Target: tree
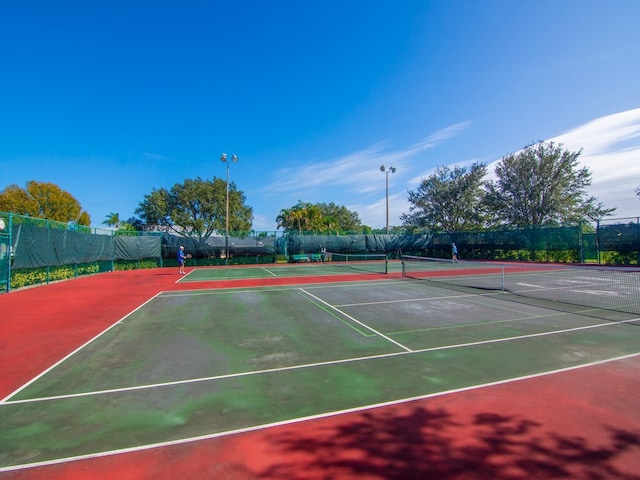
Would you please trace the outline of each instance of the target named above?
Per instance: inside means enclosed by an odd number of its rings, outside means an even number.
[[[116,227],[116,229],[119,228],[120,223],[119,214],[117,213],[109,213],[105,218],[105,219],[102,223],[103,225],[112,226]]]
[[[456,166],[452,169],[446,166],[437,168],[431,176],[422,180],[416,191],[409,191],[410,212],[400,215],[404,226],[410,229],[416,229],[425,228],[431,231],[442,231],[450,233],[474,229],[481,226],[484,220],[482,205],[484,177],[487,171],[485,163],[475,163],[469,168]]]
[[[140,219],[135,217],[131,217],[121,224],[121,228],[126,225],[128,230],[131,228],[136,231],[143,231],[145,226],[143,221]]]
[[[524,148],[521,152],[503,157],[496,167],[495,172],[497,180],[487,182],[487,204],[494,217],[495,224],[505,223],[520,227],[579,222],[585,220],[598,220],[613,213],[615,209],[607,209],[593,197],[587,196],[586,190],[591,184],[591,174],[587,167],[578,168],[580,152],[572,152],[563,149],[563,145],[540,141]]]
[[[116,234],[120,234],[127,233],[129,234],[135,232],[137,233],[140,230],[133,224],[131,224],[125,221],[120,223],[116,231]]]
[[[14,184],[6,187],[0,194],[0,211],[6,211],[22,215],[26,215],[65,223],[72,222],[85,226],[90,226],[91,221],[88,213],[83,209],[78,201],[69,193],[52,183],[32,181],[27,182],[25,190]]]
[[[162,188],[152,190],[139,205],[136,212],[147,225],[157,225],[183,236],[203,241],[215,232],[221,233],[226,232],[226,181],[215,177],[212,181],[198,178],[185,180],[182,184],[177,183],[169,190]],[[245,232],[250,230],[253,219],[253,213],[252,208],[245,205],[246,200],[243,192],[236,189],[235,183],[231,182],[229,186],[229,231],[234,232]]]
[[[297,204],[288,209],[282,209],[276,218],[277,228],[283,228],[285,232],[290,232],[296,230],[302,235],[303,230],[319,232],[342,232],[358,230],[362,228],[357,212],[351,212],[345,207],[336,205],[335,203],[325,203],[313,204],[299,200]]]
[[[276,217],[277,229],[284,228],[282,229],[286,232],[290,230],[291,222],[291,209],[282,209]]]
[[[363,228],[358,213],[350,211],[344,206],[339,206],[332,202],[328,204],[324,203],[317,204],[318,207],[322,215],[325,229],[330,231],[349,232],[359,231]]]
[[[304,212],[306,217],[305,222],[306,230],[313,231],[318,231],[320,232],[325,230],[325,226],[323,222],[323,216],[321,211],[317,204],[309,204],[305,206]]]
[[[285,232],[290,232],[296,228],[301,235],[303,230],[303,226],[306,226],[309,222],[308,218],[309,216],[308,208],[312,205],[299,200],[298,203],[289,209],[283,209],[276,218],[277,228],[283,228]]]

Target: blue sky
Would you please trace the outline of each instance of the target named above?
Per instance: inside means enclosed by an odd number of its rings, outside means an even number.
[[[0,188],[33,180],[54,183],[75,196],[98,227],[111,211],[127,220],[152,188],[169,187],[188,178],[226,178],[226,166],[219,160],[221,153],[236,154],[241,159],[230,167],[230,175],[254,211],[254,230],[276,230],[276,214],[298,202],[334,202],[358,213],[363,223],[377,229],[385,227],[385,175],[379,169],[382,164],[398,169],[389,176],[390,224],[400,225],[399,215],[408,211],[407,190],[413,190],[439,166],[491,163],[538,140],[556,140],[572,150],[584,149],[580,161],[593,172],[591,194],[618,210],[616,217],[640,216],[640,200],[633,191],[640,183],[640,2],[633,0],[403,0],[243,1],[41,1],[3,2],[0,12]]]

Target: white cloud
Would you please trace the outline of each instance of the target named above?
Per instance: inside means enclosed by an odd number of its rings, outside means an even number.
[[[150,152],[142,152],[141,157],[146,161],[152,163],[157,163],[171,161],[171,159],[165,156],[158,154]]]
[[[361,222],[366,225],[376,228],[383,228],[386,224],[386,197],[382,196],[373,203],[363,204],[355,204],[345,206],[351,211],[358,212]],[[389,218],[390,226],[395,226],[400,225],[399,217],[403,213],[409,213],[409,204],[406,191],[401,191],[394,194],[390,193],[389,198]]]
[[[581,164],[589,169],[592,175],[592,183],[589,193],[597,198],[609,208],[617,207],[614,217],[635,217],[640,215],[640,200],[633,190],[640,185],[640,107],[596,119],[551,139],[552,141],[563,144],[565,148],[574,151],[583,150],[579,158]]]
[[[412,150],[421,150],[433,148],[444,141],[461,135],[472,123],[468,121],[466,122],[461,122],[437,131],[412,146]]]
[[[298,191],[300,195],[308,194],[309,190],[323,188],[340,186],[363,193],[367,191],[373,173],[380,166],[380,162],[396,162],[401,161],[403,155],[396,152],[388,153],[384,152],[384,143],[378,143],[367,148],[344,156],[319,162],[311,163],[298,167],[294,170],[281,170],[277,175],[280,179],[262,189],[270,194],[280,194],[286,192],[293,193]]]
[[[277,195],[288,192],[293,194],[306,196],[312,189],[339,187],[354,194],[361,195],[379,191],[380,171],[380,166],[384,165],[396,167],[396,175],[413,171],[415,167],[409,165],[410,160],[423,150],[432,148],[445,141],[460,135],[468,128],[471,122],[462,122],[446,128],[439,130],[407,149],[388,150],[386,142],[379,142],[366,148],[340,157],[302,165],[294,170],[288,169],[283,169],[277,173],[278,180],[265,187],[262,191],[268,195]]]
[[[588,191],[589,195],[594,196],[608,208],[617,208],[612,218],[636,217],[640,215],[640,200],[634,191],[640,184],[640,108],[638,108],[598,118],[570,130],[547,140],[562,145],[564,149],[572,151],[582,151],[579,159],[580,165],[588,168],[591,173],[592,183]],[[489,165],[489,177],[493,177],[496,161]]]

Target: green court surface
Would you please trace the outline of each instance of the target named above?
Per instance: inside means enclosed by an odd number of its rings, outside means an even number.
[[[371,281],[285,287],[180,291],[165,292],[156,296],[3,402],[3,430],[0,434],[0,468],[209,437],[411,399],[592,364],[640,353],[640,322],[636,315],[614,312],[600,312],[584,307],[551,308],[540,304],[520,302],[507,293],[467,294],[412,280]],[[214,275],[255,275],[257,269],[232,268]],[[182,280],[209,275],[215,271],[205,269],[193,271]],[[294,268],[318,270],[324,266],[311,265]]]
[[[211,268],[201,267],[190,270],[185,276],[180,278],[180,282],[246,279],[288,277],[321,276],[352,274],[376,274],[385,274],[385,267],[389,273],[396,272],[401,272],[401,263],[397,261],[390,261],[386,263],[379,261],[365,262],[361,261],[348,263],[330,262],[324,263],[318,262],[297,264],[293,265],[289,264],[239,267],[235,266],[230,268]]]

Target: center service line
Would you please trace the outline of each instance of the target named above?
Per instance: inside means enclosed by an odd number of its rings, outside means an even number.
[[[300,291],[313,298],[342,315],[354,322],[371,331],[377,335],[398,346],[404,350],[408,352],[412,352],[413,350],[394,340],[386,335],[363,323],[330,304],[318,297],[314,295],[302,288],[300,288]]]

